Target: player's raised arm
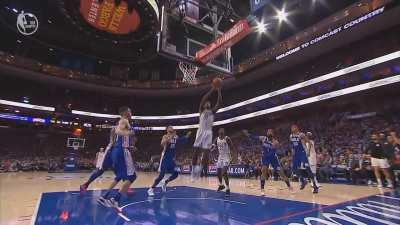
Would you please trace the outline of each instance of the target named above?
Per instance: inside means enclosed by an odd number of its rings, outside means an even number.
[[[204,105],[210,97],[212,93],[215,89],[213,88],[211,88],[202,98],[200,102],[199,109],[200,114],[203,111],[203,107]]]
[[[218,95],[218,96],[216,104],[212,110],[214,114],[215,113],[220,109],[220,108],[222,104],[222,97],[221,88],[219,88],[217,89]]]

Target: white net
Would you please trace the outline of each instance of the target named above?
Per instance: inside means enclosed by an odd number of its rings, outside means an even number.
[[[183,61],[179,62],[179,67],[183,74],[183,80],[181,81],[188,83],[194,83],[196,80],[196,76],[197,72],[199,69],[200,68],[192,64],[183,62],[181,62]]]

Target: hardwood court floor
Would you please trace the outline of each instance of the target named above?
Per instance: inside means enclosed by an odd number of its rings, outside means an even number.
[[[36,213],[39,197],[42,193],[53,192],[67,192],[79,190],[79,185],[85,181],[89,177],[89,173],[57,173],[35,172],[21,172],[17,173],[4,173],[0,174],[0,225],[22,225],[33,224],[30,219],[36,217]],[[311,193],[311,188],[307,187],[301,192],[297,183],[291,182],[295,190],[289,191],[283,182],[277,181],[267,181],[266,190],[266,196],[272,198],[297,201],[322,205],[330,205],[361,198],[368,196],[381,194],[389,189],[380,190],[374,187],[345,185],[337,184],[323,184],[319,194],[315,195]],[[202,178],[192,183],[188,175],[182,175],[169,186],[183,186],[215,190],[217,186],[217,177]],[[241,193],[249,195],[260,196],[259,183],[257,180],[231,179],[231,191],[234,193]],[[151,185],[157,173],[138,173],[138,178],[132,187],[135,188],[146,188]],[[98,190],[105,189],[113,179],[112,172],[107,172],[90,186],[88,190]]]

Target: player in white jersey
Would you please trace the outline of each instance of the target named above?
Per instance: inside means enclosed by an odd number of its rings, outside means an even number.
[[[204,170],[204,174],[207,175],[208,168],[209,154],[212,144],[212,130],[214,119],[214,115],[220,107],[222,100],[221,88],[217,89],[213,87],[202,97],[199,107],[200,118],[199,119],[199,127],[196,134],[196,138],[194,144],[194,153],[192,161],[192,178],[196,177],[201,170],[198,160],[200,154],[202,154],[202,161],[201,163]],[[218,100],[213,108],[209,99],[214,91],[217,91],[218,95]]]
[[[221,191],[225,189],[226,187],[226,195],[230,195],[229,180],[228,173],[228,169],[231,159],[231,154],[230,149],[234,149],[234,145],[229,137],[225,135],[225,131],[224,128],[220,128],[218,132],[218,136],[215,140],[212,149],[213,150],[217,149],[218,151],[217,170],[217,174],[219,182],[219,186],[217,191]],[[223,178],[225,182],[225,185],[223,185]]]
[[[306,135],[308,139],[309,140],[305,143],[306,147],[306,151],[309,162],[310,169],[313,174],[313,176],[315,183],[319,188],[320,186],[316,178],[317,162],[317,156],[315,148],[315,143],[313,139],[313,136],[311,132],[307,132]]]

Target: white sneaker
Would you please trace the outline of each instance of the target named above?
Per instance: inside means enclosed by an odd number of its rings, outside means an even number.
[[[111,205],[110,205],[108,200],[101,196],[97,201],[100,205],[102,205],[106,207],[110,207],[109,208],[113,206]]]
[[[377,187],[379,188],[383,188],[383,185],[382,184],[378,184]]]
[[[261,189],[261,195],[264,196],[265,196],[265,190],[263,189]]]
[[[162,181],[160,184],[162,191],[165,192],[167,191],[167,185],[165,181]]]
[[[147,192],[149,196],[154,196],[155,195],[154,192],[153,188],[150,188],[150,190],[149,188]]]
[[[393,189],[394,188],[393,184],[389,184],[388,183],[387,188]]]
[[[119,206],[118,202],[113,198],[109,199],[106,199],[104,205],[105,206],[112,208],[113,208],[119,212],[122,212],[122,210]]]

